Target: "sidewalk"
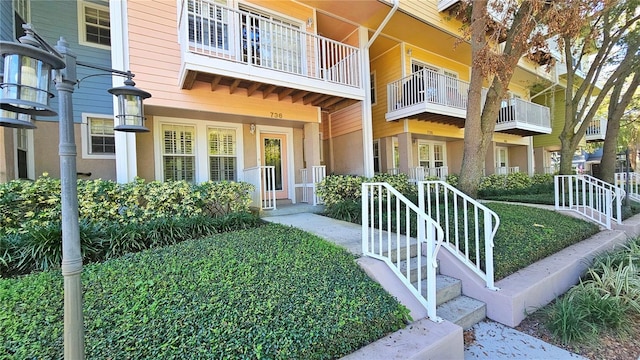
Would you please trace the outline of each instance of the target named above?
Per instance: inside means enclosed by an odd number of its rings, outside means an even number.
[[[488,320],[476,324],[473,328],[475,332],[475,342],[465,349],[465,360],[478,359],[557,359],[585,359],[585,358],[552,345],[496,322]],[[263,217],[263,220],[284,225],[295,227],[316,235],[345,248],[356,256],[362,256],[361,241],[361,226],[315,214],[307,213],[299,213],[288,215]],[[371,354],[371,358],[375,358],[375,354]]]

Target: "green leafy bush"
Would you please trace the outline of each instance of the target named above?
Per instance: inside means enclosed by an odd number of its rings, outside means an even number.
[[[230,182],[191,184],[183,181],[175,182],[155,182],[146,183],[140,178],[124,185],[102,180],[78,180],[78,189],[81,249],[84,262],[99,261],[126,253],[183,241],[190,238],[206,236],[219,232],[255,226],[260,220],[248,213],[253,188],[251,184]],[[0,276],[10,276],[59,267],[62,255],[61,242],[61,232],[60,180],[52,179],[45,174],[33,182],[19,180],[0,185],[0,211],[3,215],[0,219]]]
[[[562,343],[581,342],[595,340],[597,343],[597,334],[606,331],[612,331],[619,334],[625,334],[630,327],[631,323],[640,313],[640,271],[637,265],[640,261],[640,238],[636,238],[624,249],[606,253],[596,258],[579,284],[573,287],[564,295],[542,311],[543,318],[547,327]]]
[[[349,253],[317,237],[292,228],[272,224],[259,228],[222,234],[209,238],[127,255],[103,263],[86,266],[83,275],[86,351],[88,359],[191,359],[214,358],[323,359],[339,358],[404,326],[409,312],[358,267]],[[13,279],[0,279],[0,358],[31,359],[62,359],[62,277],[56,272],[43,272]]]

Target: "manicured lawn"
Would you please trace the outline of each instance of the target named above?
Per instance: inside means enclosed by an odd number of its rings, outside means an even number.
[[[253,229],[227,233],[133,254],[86,267],[83,276],[87,359],[171,359],[238,358],[331,359],[339,357],[404,326],[409,312],[374,282],[355,264],[353,256],[324,240],[295,229],[272,224]],[[49,271],[12,279],[0,279],[0,359],[37,359],[62,358],[62,278],[58,271]]]
[[[579,242],[593,235],[599,231],[596,225],[576,218],[548,210],[521,205],[500,203],[486,203],[485,205],[497,213],[500,218],[500,226],[494,240],[494,260],[496,279],[501,279],[529,265],[571,245]]]

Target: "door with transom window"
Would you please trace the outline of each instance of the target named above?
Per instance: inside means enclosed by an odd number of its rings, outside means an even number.
[[[263,133],[260,137],[261,145],[261,165],[266,166],[273,166],[275,169],[275,175],[274,179],[276,194],[276,199],[288,199],[287,166],[287,153],[286,134]]]

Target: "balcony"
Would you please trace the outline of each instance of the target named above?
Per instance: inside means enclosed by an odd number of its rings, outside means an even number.
[[[465,82],[429,69],[424,69],[409,76],[393,82],[387,85],[387,112],[385,116],[387,121],[409,118],[453,125],[463,129],[465,123],[469,84]],[[513,98],[500,110],[495,131],[523,136],[551,133],[550,108],[520,99]],[[486,89],[483,89],[482,98],[483,104],[486,94]]]
[[[507,133],[522,136],[530,136],[540,134],[550,134],[552,130],[551,126],[550,111],[548,107],[537,104],[516,98],[508,99],[507,105],[500,109],[498,118],[495,129],[496,132]]]
[[[212,91],[220,90],[220,86],[227,86],[231,94],[240,89],[246,89],[247,96],[262,92],[263,99],[276,94],[279,101],[288,100],[329,109],[344,106],[365,98],[361,77],[360,49],[355,47],[300,30],[304,25],[275,20],[259,15],[223,6],[212,1],[200,0],[183,0],[179,22],[179,37],[182,59],[180,74],[180,84],[183,89],[191,89],[196,81],[209,82]]]
[[[592,119],[588,127],[586,132],[585,139],[588,142],[595,142],[604,141],[605,139],[607,124],[607,119]]]
[[[468,97],[468,83],[429,69],[424,69],[387,85],[387,112],[385,117],[388,122],[405,118],[413,118],[452,125],[463,128],[466,116],[466,109]]]

